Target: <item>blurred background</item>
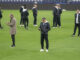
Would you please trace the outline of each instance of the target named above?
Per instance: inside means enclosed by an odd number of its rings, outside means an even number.
[[[38,6],[38,9],[43,10],[52,10],[53,8],[52,7],[56,4],[61,4],[64,9],[69,10],[77,10],[75,9],[80,8],[80,0],[0,0],[0,5],[2,8],[3,9],[19,9],[21,5],[27,4],[26,5],[28,9],[31,9],[33,5],[34,4],[38,4],[39,8]],[[15,6],[16,6],[16,7],[15,8]]]

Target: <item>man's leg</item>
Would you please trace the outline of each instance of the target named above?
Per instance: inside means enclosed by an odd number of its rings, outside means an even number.
[[[59,17],[58,15],[58,24],[60,28],[61,26],[60,15]]]
[[[23,19],[24,28],[26,29],[26,25],[27,27],[26,23],[26,19]]]
[[[75,24],[74,31],[73,35],[75,35],[77,27],[77,24]]]
[[[46,44],[46,48],[48,51],[49,45],[48,38],[48,34],[45,34],[45,38]]]
[[[37,16],[34,16],[34,25],[37,25]]]
[[[16,46],[15,45],[15,35],[11,35],[12,41],[12,47]]]
[[[41,34],[41,49],[44,49],[44,34]]]
[[[28,16],[27,19],[27,26],[28,28],[29,21]]]
[[[1,18],[0,20],[0,28],[3,29],[3,28],[1,24]]]
[[[53,27],[57,27],[57,22],[56,24],[57,19],[56,16],[54,16],[53,21]]]
[[[78,24],[78,36],[80,36],[80,24]]]

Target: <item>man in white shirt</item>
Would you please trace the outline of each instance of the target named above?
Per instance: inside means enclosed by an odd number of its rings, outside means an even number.
[[[78,35],[79,37],[80,35],[80,12],[79,14],[80,10],[78,8],[77,11],[75,15],[75,26],[73,36],[75,36],[76,30],[78,26],[78,32],[79,30]]]

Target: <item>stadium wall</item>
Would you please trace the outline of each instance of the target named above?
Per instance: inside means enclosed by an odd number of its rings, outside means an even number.
[[[21,6],[25,4],[21,4],[15,3],[16,4],[12,3],[5,3],[7,4],[3,3],[0,3],[1,8],[4,9],[19,9],[20,7]],[[68,10],[73,10],[80,9],[80,4],[61,4],[62,8]],[[41,10],[52,10],[53,8],[54,5],[55,7],[55,4],[38,4],[38,9]],[[32,9],[33,4],[27,4],[25,3],[28,9]]]

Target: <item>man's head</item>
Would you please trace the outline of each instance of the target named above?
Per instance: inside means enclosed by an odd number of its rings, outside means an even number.
[[[56,4],[56,5],[59,9],[61,6],[60,4]]]
[[[10,17],[11,19],[14,18],[13,14],[10,14]]]
[[[80,13],[80,10],[78,8],[76,12],[76,13]]]
[[[37,8],[37,4],[35,4],[34,7]]]
[[[25,10],[27,8],[25,4],[24,7]]]
[[[46,18],[44,16],[42,19],[43,24],[44,23],[46,22]]]
[[[21,8],[24,8],[24,6],[21,6]]]

